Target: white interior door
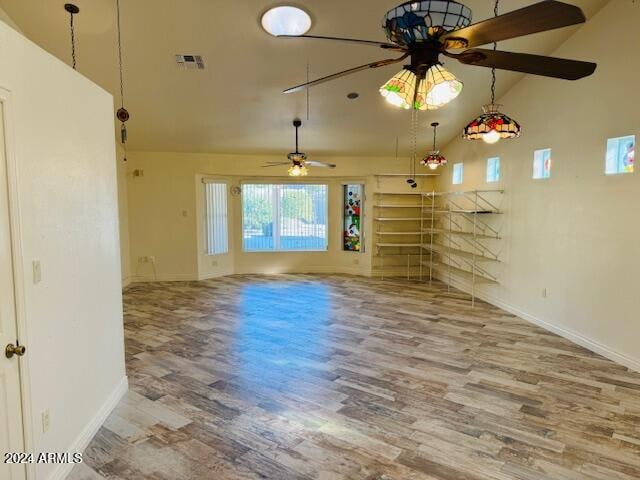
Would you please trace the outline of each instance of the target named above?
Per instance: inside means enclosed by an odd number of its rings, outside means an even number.
[[[20,385],[19,357],[15,355],[11,358],[7,358],[5,351],[7,344],[16,345],[17,337],[17,331],[13,274],[10,221],[9,220],[8,185],[4,123],[4,104],[0,101],[0,455],[0,480],[23,480],[26,475],[24,465],[6,463],[6,453],[22,453],[24,448]]]

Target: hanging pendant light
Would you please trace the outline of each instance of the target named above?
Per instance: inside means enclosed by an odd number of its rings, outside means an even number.
[[[403,69],[382,86],[379,91],[386,101],[392,105],[406,109],[422,110],[436,110],[454,99],[462,92],[463,84],[452,73],[448,71],[440,64],[436,64],[427,69],[424,74],[418,75],[407,68]]]
[[[482,107],[483,113],[467,125],[463,131],[463,138],[471,140],[482,140],[486,143],[493,144],[497,142],[501,139],[516,138],[520,136],[521,130],[520,124],[500,111],[501,105],[495,103],[496,72],[494,67],[492,71],[491,96],[491,103],[487,104]],[[499,0],[495,0],[494,15],[498,17]],[[495,52],[498,43],[494,43],[493,48]]]
[[[440,151],[436,149],[436,130],[439,125],[438,121],[430,124],[433,128],[433,149],[421,160],[421,164],[428,167],[429,169],[433,170],[437,169],[440,165],[445,165],[447,162],[446,158],[440,154]]]
[[[71,45],[72,68],[76,71],[76,54],[75,37],[74,16],[80,12],[79,7],[75,5],[67,2],[64,6],[65,11],[67,11],[70,15],[70,23]]]
[[[116,115],[117,119],[121,122],[121,142],[124,146],[128,139],[128,135],[126,127],[126,123],[130,117],[128,110],[124,106],[124,92],[123,71],[122,48],[121,34],[120,13],[120,0],[116,0],[117,27],[117,39],[118,45],[119,67],[120,90],[121,100],[121,107],[117,110]],[[126,156],[124,160],[126,161]]]

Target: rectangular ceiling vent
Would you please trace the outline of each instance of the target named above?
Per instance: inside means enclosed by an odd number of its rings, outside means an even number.
[[[176,62],[179,69],[184,70],[204,70],[205,66],[202,56],[198,55],[182,55],[176,54]]]

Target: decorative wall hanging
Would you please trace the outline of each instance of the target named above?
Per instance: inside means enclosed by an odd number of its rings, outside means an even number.
[[[441,55],[468,65],[515,71],[550,77],[574,80],[593,74],[597,65],[593,63],[543,56],[475,48],[487,44],[586,22],[584,14],[578,7],[557,1],[544,1],[471,25],[472,10],[455,0],[424,0],[406,2],[390,10],[383,19],[383,27],[389,42],[310,35],[277,35],[286,38],[302,38],[345,42],[378,47],[390,52],[399,52],[401,56],[368,63],[287,89],[284,93],[297,92],[357,72],[384,67],[409,60],[402,70],[380,88],[380,93],[390,104],[407,109],[426,110],[437,109],[457,97],[462,89],[462,82],[442,67]]]
[[[362,234],[362,201],[364,197],[364,185],[360,184],[349,184],[343,186],[344,190],[344,219],[343,242],[343,250],[348,251],[360,252],[362,248],[361,242]]]
[[[496,71],[492,67],[491,99],[491,103],[487,104],[482,107],[483,113],[467,125],[463,131],[463,138],[471,140],[477,140],[482,139],[485,143],[493,144],[502,139],[519,137],[521,132],[521,127],[517,122],[499,111],[501,106],[495,103]],[[496,0],[494,6],[494,16],[498,17],[499,0]],[[494,42],[493,47],[495,53],[498,44]]]
[[[440,165],[445,165],[447,162],[446,158],[440,154],[440,151],[436,149],[436,133],[439,122],[434,122],[430,124],[433,128],[433,149],[421,160],[421,164],[433,170],[437,169]]]
[[[75,5],[67,2],[64,6],[65,11],[69,12],[70,18],[70,23],[71,45],[72,67],[76,71],[76,54],[75,37],[74,16],[80,12],[79,8]]]

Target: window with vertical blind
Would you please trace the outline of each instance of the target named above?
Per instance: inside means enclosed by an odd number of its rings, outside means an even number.
[[[242,188],[243,236],[243,250],[248,251],[327,251],[328,186],[320,184],[244,184]]]
[[[228,219],[227,196],[227,184],[220,181],[205,179],[205,216],[206,244],[207,254],[212,255],[228,253]]]

